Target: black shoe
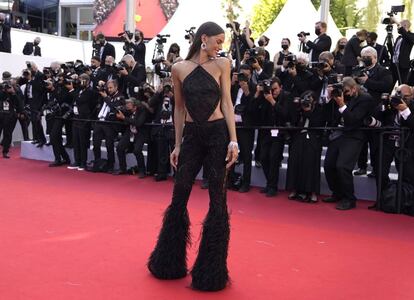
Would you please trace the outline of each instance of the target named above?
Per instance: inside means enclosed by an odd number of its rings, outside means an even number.
[[[115,173],[114,172],[114,169],[112,168],[108,168],[106,172],[106,173],[111,174]]]
[[[167,176],[165,175],[158,175],[154,177],[156,182],[164,181],[167,180]]]
[[[141,179],[145,178],[146,176],[145,172],[142,171],[138,173],[138,178]]]
[[[37,148],[41,148],[46,144],[44,142],[41,142],[37,144],[36,146]]]
[[[364,168],[360,168],[352,173],[354,174],[352,175],[357,176],[365,175],[367,174],[367,170]]]
[[[49,167],[59,167],[64,165],[65,163],[62,161],[54,161],[54,162],[49,164]]]
[[[203,179],[201,186],[201,189],[208,189],[209,185],[208,180],[207,179]]]
[[[242,185],[239,189],[238,192],[242,193],[246,193],[250,191],[250,186],[246,185]]]
[[[337,197],[333,195],[330,197],[328,197],[324,199],[322,199],[322,202],[329,203],[334,203],[339,201],[338,197]]]
[[[39,141],[35,140],[31,141],[31,145],[32,143],[34,145],[39,143]]]
[[[10,155],[9,157],[8,153],[3,153],[3,155],[2,155],[4,159],[10,159]]]
[[[72,170],[77,170],[79,166],[79,165],[75,163],[76,164],[71,164],[66,168]]]
[[[268,188],[268,189],[266,193],[266,197],[273,197],[277,195],[277,190],[273,188]]]
[[[376,174],[374,172],[370,172],[367,176],[367,177],[372,178],[376,178]]]
[[[341,200],[343,201],[338,202],[336,206],[336,209],[341,210],[348,210],[356,207],[356,203],[355,201]]]
[[[115,171],[111,174],[116,175],[126,175],[129,173],[125,170],[118,170],[116,171]]]
[[[375,203],[367,208],[370,210],[377,210],[378,209],[376,201]]]
[[[45,146],[51,146],[50,140],[49,142],[47,142],[46,141]]]
[[[260,189],[260,193],[265,193],[263,194],[267,193],[268,189],[269,188],[265,187]]]

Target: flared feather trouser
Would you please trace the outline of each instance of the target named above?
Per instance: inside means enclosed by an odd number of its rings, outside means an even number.
[[[175,279],[184,277],[187,273],[187,260],[186,249],[190,241],[189,227],[190,223],[187,208],[188,201],[195,178],[204,162],[208,176],[210,201],[208,213],[203,223],[202,235],[197,258],[191,271],[192,279],[191,286],[195,289],[209,291],[221,290],[225,287],[228,281],[227,257],[230,231],[226,199],[225,179],[226,177],[225,160],[228,142],[228,133],[226,124],[224,120],[218,120],[199,125],[187,122],[184,130],[184,139],[181,147],[172,200],[164,215],[162,227],[158,237],[157,243],[149,259],[148,266],[150,271],[156,278],[165,279]]]

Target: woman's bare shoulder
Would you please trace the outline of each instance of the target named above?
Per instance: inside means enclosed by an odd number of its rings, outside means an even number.
[[[187,60],[183,60],[178,62],[174,64],[173,63],[172,69],[172,73],[180,78],[182,74],[186,73],[188,68],[189,68],[189,63]]]
[[[231,66],[231,62],[228,58],[224,57],[219,57],[215,59],[218,66],[223,69],[228,68]]]

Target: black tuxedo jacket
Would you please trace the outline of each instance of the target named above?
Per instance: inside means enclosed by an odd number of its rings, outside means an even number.
[[[255,110],[254,106],[254,102],[253,98],[256,91],[256,85],[254,84],[250,81],[249,84],[249,89],[250,93],[247,97],[243,92],[243,94],[240,100],[240,106],[241,104],[243,108],[243,112],[241,115],[242,120],[242,124],[246,126],[254,126],[257,122]],[[236,84],[231,86],[231,95],[233,104],[234,106],[236,102],[239,89],[239,85],[237,82]]]
[[[107,42],[104,46],[104,48],[101,57],[101,67],[104,67],[105,64],[105,60],[107,56],[111,56],[115,58],[115,47],[111,44]]]
[[[363,85],[367,90],[367,91],[374,99],[377,105],[381,100],[381,93],[391,93],[393,86],[393,80],[391,71],[382,66],[376,64],[371,70],[367,71],[368,75],[367,81]]]
[[[321,34],[314,42],[310,41],[306,43],[304,48],[304,52],[310,53],[312,49],[312,54],[311,61],[314,62],[319,60],[319,56],[322,52],[330,50],[332,42],[330,37],[329,36],[325,34]]]
[[[33,42],[27,42],[24,47],[22,52],[23,52],[24,55],[32,55],[34,51],[34,56],[41,56],[41,49],[37,44],[35,47]]]
[[[343,56],[341,62],[345,67],[352,67],[358,65],[358,62],[357,57],[361,56],[361,52],[362,48],[360,46],[360,41],[356,35],[354,35],[347,43],[345,47],[344,55]]]
[[[139,87],[143,85],[146,81],[146,70],[144,66],[138,63],[137,63],[132,71],[126,76],[121,77],[121,80],[123,89],[122,89],[125,95],[131,97],[137,97],[137,93],[134,90],[135,87]]]

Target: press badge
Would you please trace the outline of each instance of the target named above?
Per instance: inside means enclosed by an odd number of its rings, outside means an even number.
[[[73,112],[76,116],[77,115],[79,114],[77,106],[74,106],[73,108]]]
[[[279,131],[278,129],[272,129],[271,132],[271,136],[274,137],[278,137]]]
[[[8,112],[10,109],[10,105],[8,101],[3,101],[3,111]]]

